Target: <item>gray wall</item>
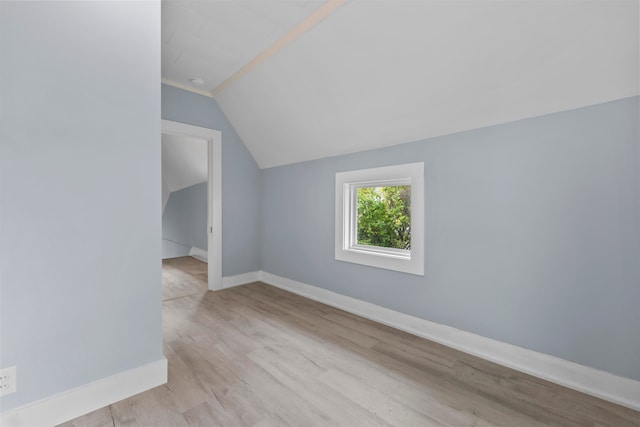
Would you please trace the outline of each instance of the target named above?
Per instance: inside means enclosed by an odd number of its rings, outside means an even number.
[[[162,217],[162,234],[163,238],[183,245],[199,248],[204,250],[208,250],[207,233],[207,182],[188,187],[171,193],[166,207]]]
[[[259,235],[258,224],[260,201],[259,187],[260,171],[250,154],[218,106],[215,100],[166,85],[162,85],[162,118],[174,121],[222,131],[222,263],[223,277],[259,270],[260,266],[258,240]]]
[[[265,271],[423,318],[639,380],[640,328],[640,244],[638,96],[604,104],[421,141],[388,148],[262,170],[261,263]],[[334,184],[335,172],[417,161],[425,162],[425,277],[334,261]]]
[[[0,194],[1,352],[2,367],[17,365],[17,393],[2,397],[3,412],[163,358],[162,348],[160,222],[160,2],[0,2],[0,89],[2,106],[0,116]]]

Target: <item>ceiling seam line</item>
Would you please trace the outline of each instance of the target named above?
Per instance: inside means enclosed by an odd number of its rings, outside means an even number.
[[[161,81],[164,84],[178,88],[184,90],[197,94],[212,98],[212,94],[206,90],[197,88],[184,84],[176,82],[172,80],[166,78],[162,78]]]
[[[314,27],[350,0],[327,0],[324,4],[287,33],[230,76],[210,92],[210,96],[214,97],[262,63],[286,46],[298,38],[307,31]]]

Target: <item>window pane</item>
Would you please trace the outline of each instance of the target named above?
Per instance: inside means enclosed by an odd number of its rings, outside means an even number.
[[[357,188],[357,244],[390,248],[411,250],[411,230],[410,223],[411,213],[410,190],[411,186],[406,185],[402,186],[370,187]]]

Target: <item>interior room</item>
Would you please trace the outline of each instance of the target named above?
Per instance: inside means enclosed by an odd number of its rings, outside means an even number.
[[[0,1],[0,424],[4,427],[156,426],[493,426],[640,427],[640,0],[549,1],[523,0],[477,1],[424,0],[150,1],[107,2]]]
[[[162,241],[163,301],[207,290],[208,286],[207,268],[208,254],[208,207],[208,144],[207,140],[171,134],[162,133]]]

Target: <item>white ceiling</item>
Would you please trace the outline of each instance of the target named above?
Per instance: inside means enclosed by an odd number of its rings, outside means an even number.
[[[166,134],[162,134],[162,178],[169,192],[176,191],[208,180],[208,165],[207,161],[208,153],[207,141],[195,138]]]
[[[218,94],[215,98],[261,168],[397,144],[636,95],[639,91],[639,1],[454,1],[394,1],[350,1]],[[320,6],[319,2],[252,1],[163,2],[163,78],[187,86],[189,77],[202,77],[208,93]]]
[[[189,85],[189,79],[193,77],[203,78],[204,82],[200,89],[210,91],[232,74],[285,34],[324,2],[320,1],[227,0],[189,1],[162,1],[162,77],[180,84]]]

